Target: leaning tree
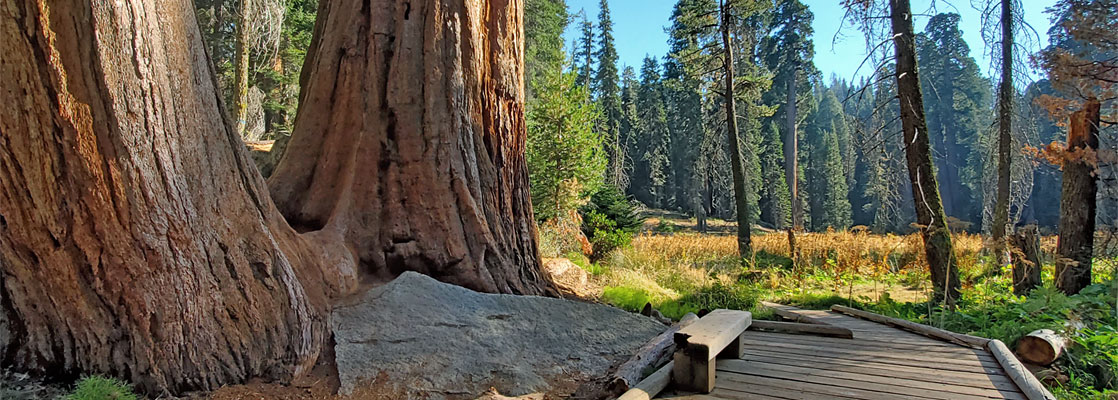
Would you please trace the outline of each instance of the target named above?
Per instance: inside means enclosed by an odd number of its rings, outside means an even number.
[[[284,381],[313,367],[329,337],[327,314],[332,300],[409,269],[453,283],[491,292],[554,294],[551,284],[540,276],[524,157],[522,1],[474,2],[460,0],[392,1],[323,0],[307,65],[299,115],[289,149],[267,186],[253,165],[223,108],[189,0],[16,0],[0,3],[0,92],[9,103],[0,109],[0,351],[3,365],[32,372],[109,374],[127,378],[148,392],[209,389],[255,377]]]

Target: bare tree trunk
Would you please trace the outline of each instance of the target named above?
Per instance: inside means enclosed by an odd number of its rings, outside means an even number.
[[[524,149],[525,141],[522,24],[522,1],[404,0],[328,0],[320,3],[316,33],[304,71],[309,71],[289,147],[268,183],[278,207],[296,229],[344,241],[361,268],[359,274],[375,280],[388,280],[408,269],[480,291],[531,294],[555,294],[553,285],[541,276]]]
[[[997,265],[1004,265],[1006,261],[1005,250],[1008,221],[1011,169],[1011,157],[1010,150],[1011,144],[1012,112],[1014,93],[1012,77],[1013,69],[1012,51],[1013,47],[1013,31],[1012,0],[1001,0],[1002,49],[1001,70],[1001,81],[999,85],[998,122],[999,127],[998,136],[998,152],[997,189],[993,220],[991,231]]]
[[[891,17],[896,61],[896,76],[906,158],[913,194],[917,219],[925,247],[925,252],[937,298],[951,306],[958,297],[959,280],[957,274],[956,262],[951,235],[947,225],[933,166],[927,127],[915,53],[911,8],[909,0],[890,0]]]
[[[1072,114],[1068,136],[1068,151],[1079,154],[1064,161],[1063,169],[1059,230],[1055,267],[1055,282],[1058,289],[1067,294],[1075,294],[1091,283],[1093,250],[1096,211],[1097,179],[1095,172],[1095,163],[1084,157],[1084,153],[1092,154],[1098,149],[1099,143],[1098,131],[1100,120],[1100,103],[1093,98],[1084,104],[1083,109]]]
[[[736,116],[734,92],[734,62],[730,30],[731,21],[729,0],[722,0],[720,4],[721,22],[721,30],[723,46],[723,67],[725,78],[724,98],[726,110],[727,128],[735,201],[737,224],[737,242],[740,257],[747,257],[752,254],[750,233],[751,224],[749,220],[748,199],[748,191],[740,146]]]
[[[247,5],[250,0],[240,0],[238,14],[235,43],[235,54],[234,67],[235,79],[233,91],[234,113],[234,127],[237,134],[243,137],[246,133],[248,113],[247,107],[248,101],[249,50],[248,38],[249,10]]]
[[[797,84],[797,74],[794,70],[787,82],[786,113],[786,118],[784,144],[784,164],[786,179],[789,188],[792,208],[792,223],[793,229],[803,229],[803,209],[798,190],[798,154],[797,111],[796,94]]]
[[[124,377],[149,392],[209,389],[255,377],[282,381],[311,368],[327,339],[326,297],[347,284],[338,261],[323,256],[345,248],[331,243],[310,243],[290,229],[268,198],[267,188],[221,110],[222,106],[190,0],[100,1],[17,1],[0,2],[0,92],[13,102],[0,109],[0,316],[0,352],[3,364],[21,370],[55,375],[100,373]]]

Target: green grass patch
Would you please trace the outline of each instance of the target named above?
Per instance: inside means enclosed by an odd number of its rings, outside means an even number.
[[[134,393],[130,385],[122,381],[112,378],[100,376],[89,376],[82,379],[78,382],[74,391],[63,398],[66,400],[135,400],[140,399],[138,395]]]

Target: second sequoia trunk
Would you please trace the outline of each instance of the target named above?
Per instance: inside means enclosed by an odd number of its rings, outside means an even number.
[[[296,229],[345,242],[360,266],[360,275],[376,280],[387,280],[408,269],[480,291],[528,294],[554,293],[553,288],[540,274],[524,152],[525,142],[522,18],[522,1],[395,1],[325,0],[320,3],[314,38],[304,69],[306,80],[289,147],[268,182],[278,207]]]

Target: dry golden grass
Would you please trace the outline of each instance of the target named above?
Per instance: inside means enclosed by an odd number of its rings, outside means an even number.
[[[602,261],[608,267],[594,278],[601,286],[640,288],[653,300],[673,300],[716,284],[733,285],[748,274],[752,287],[779,293],[811,291],[853,297],[877,298],[887,291],[897,301],[922,301],[930,289],[922,242],[920,235],[871,234],[863,230],[797,234],[799,261],[793,268],[768,268],[773,263],[790,264],[787,234],[782,232],[753,234],[752,242],[755,253],[750,259],[758,267],[752,273],[742,268],[736,257],[737,248],[735,235],[680,233],[664,235],[645,233],[635,238],[631,247],[617,251]],[[980,261],[984,246],[981,235],[960,233],[954,235],[956,253],[964,280],[982,274],[984,266]],[[1055,243],[1051,239],[1045,238],[1044,248]]]

